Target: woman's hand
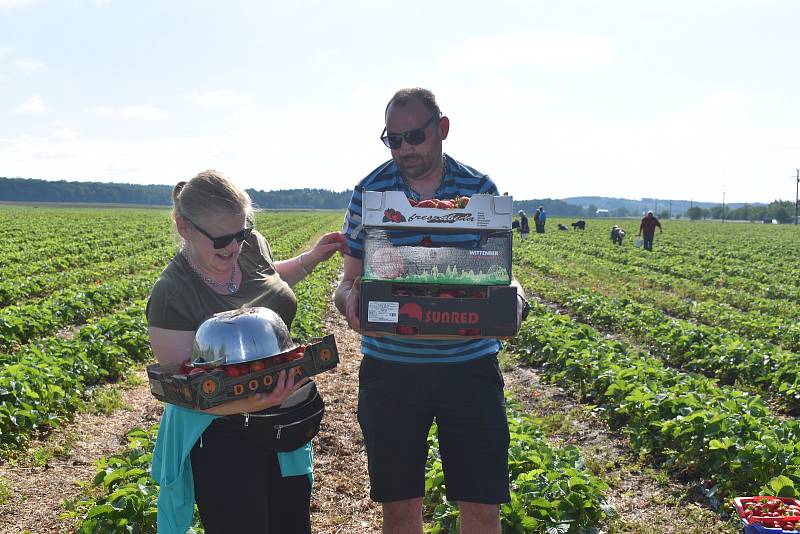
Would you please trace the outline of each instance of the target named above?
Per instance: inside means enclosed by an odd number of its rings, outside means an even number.
[[[278,376],[275,388],[269,393],[260,393],[238,400],[228,402],[210,409],[204,410],[204,412],[216,415],[230,415],[244,413],[253,413],[282,404],[289,396],[310,380],[306,376],[297,382],[294,381],[294,375],[291,368],[287,374],[287,370],[281,370]]]
[[[338,250],[342,253],[349,252],[349,248],[345,236],[340,232],[331,232],[322,236],[310,251],[303,253],[303,262],[307,269],[310,271],[320,263],[326,261]]]

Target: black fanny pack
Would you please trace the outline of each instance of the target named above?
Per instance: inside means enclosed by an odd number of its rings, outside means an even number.
[[[281,452],[288,452],[299,448],[311,440],[319,431],[324,412],[324,402],[313,381],[309,381],[289,397],[279,406],[254,414],[240,414],[244,419],[245,426],[251,426],[257,428],[260,435],[263,439],[267,448]]]

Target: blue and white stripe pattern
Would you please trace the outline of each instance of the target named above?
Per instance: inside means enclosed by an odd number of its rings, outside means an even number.
[[[379,337],[362,336],[361,348],[364,355],[390,361],[419,364],[444,363],[456,363],[496,354],[500,348],[500,341],[493,339],[446,340],[418,339],[410,337],[383,336]],[[361,226],[362,214],[362,191],[403,191],[407,197],[418,199],[417,193],[409,188],[394,162],[390,160],[373,171],[356,186],[348,208],[343,228],[353,257],[363,260],[364,242],[364,231],[355,232]],[[433,198],[452,199],[459,195],[469,197],[475,194],[498,194],[498,189],[488,176],[462,164],[445,154],[444,159],[444,174],[442,183]],[[394,243],[400,245],[418,244],[425,237],[429,237],[434,245],[444,244],[468,246],[474,246],[479,234],[451,232],[427,235],[407,230],[391,230],[391,238]]]

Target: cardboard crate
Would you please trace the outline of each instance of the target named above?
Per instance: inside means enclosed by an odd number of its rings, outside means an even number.
[[[742,522],[744,534],[791,534],[800,532],[796,526],[792,529],[784,528],[790,523],[795,525],[800,524],[800,516],[769,517],[767,516],[751,516],[748,521],[746,517],[745,508],[749,503],[753,503],[763,499],[777,499],[785,503],[800,506],[800,501],[794,498],[761,496],[753,496],[749,497],[738,497],[734,498],[734,506]],[[764,525],[771,524],[776,521],[780,523],[782,527],[768,526]]]
[[[412,207],[404,193],[400,191],[388,191],[384,192],[364,191],[362,198],[363,216],[362,221],[363,227],[374,227],[437,230],[462,230],[466,229],[501,230],[512,230],[513,198],[507,195],[497,196],[485,194],[477,194],[472,196],[464,209],[445,209]]]
[[[517,322],[517,288],[512,286],[464,286],[442,285],[418,285],[384,282],[362,282],[359,307],[361,327],[364,334],[377,333],[406,336],[440,338],[513,338],[519,329]]]
[[[510,231],[496,231],[475,233],[474,246],[436,246],[437,235],[432,233],[421,237],[419,244],[403,245],[396,244],[398,240],[391,232],[382,229],[368,228],[365,235],[362,281],[386,281],[421,284],[484,285],[508,285],[511,281],[512,236]]]
[[[279,372],[285,369],[294,369],[295,379],[315,375],[334,368],[340,362],[334,336],[330,335],[314,340],[306,346],[302,358],[277,364],[269,362],[278,356],[257,360],[266,364],[266,369],[235,377],[228,376],[223,366],[198,374],[177,374],[179,368],[164,368],[159,364],[149,365],[147,370],[151,393],[160,401],[195,409],[207,409],[234,400],[240,399],[258,393],[268,393],[275,388]]]

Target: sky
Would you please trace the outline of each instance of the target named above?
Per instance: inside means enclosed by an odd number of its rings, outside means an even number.
[[[794,200],[800,156],[800,2],[793,0],[610,0],[310,1],[0,0],[0,176],[46,179],[173,185],[206,169],[220,169],[241,187],[268,190],[308,187],[344,192],[391,156],[380,140],[385,104],[398,88],[420,86],[433,90],[451,125],[444,152],[486,174],[518,200],[586,196],[740,202]]]

